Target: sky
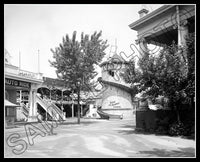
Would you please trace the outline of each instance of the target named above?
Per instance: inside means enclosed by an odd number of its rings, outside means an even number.
[[[106,56],[104,60],[113,54],[109,52],[115,50],[114,46],[116,41],[117,47],[117,53],[124,52],[128,55],[128,54],[132,53],[130,46],[137,38],[137,32],[130,29],[129,24],[139,19],[138,11],[143,7],[147,8],[150,12],[163,5],[161,4],[154,5],[126,4],[114,4],[112,5],[102,4],[29,4],[4,4],[4,48],[8,51],[11,56],[11,64],[19,67],[19,52],[21,56],[20,64],[21,69],[33,72],[38,72],[38,52],[39,54],[39,71],[46,77],[56,78],[55,68],[51,67],[48,60],[53,60],[53,55],[50,49],[54,49],[62,43],[62,39],[67,33],[71,39],[73,31],[77,31],[77,38],[79,41],[81,32],[91,35],[96,31],[98,32],[102,29],[102,39],[108,41],[109,46],[106,50]],[[100,76],[100,68],[97,68],[97,70]]]

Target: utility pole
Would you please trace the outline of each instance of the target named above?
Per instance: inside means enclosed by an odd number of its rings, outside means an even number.
[[[19,50],[19,71],[21,68],[21,54]]]
[[[39,53],[39,49],[38,51],[38,73],[40,73],[40,60]]]

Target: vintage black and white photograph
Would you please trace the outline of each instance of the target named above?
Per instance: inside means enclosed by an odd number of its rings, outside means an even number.
[[[196,4],[4,4],[4,158],[189,158],[196,158],[196,33]]]

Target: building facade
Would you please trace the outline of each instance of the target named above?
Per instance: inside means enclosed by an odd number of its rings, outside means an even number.
[[[129,27],[133,30],[137,31],[137,39],[135,43],[139,45],[140,53],[142,53],[149,52],[154,53],[158,52],[163,47],[171,45],[173,41],[174,42],[178,45],[182,46],[185,45],[185,37],[190,33],[194,33],[195,31],[195,5],[164,5],[159,8],[149,13],[149,11],[148,10],[144,8],[138,12],[140,16],[140,18],[136,21],[130,24]],[[148,47],[148,44],[156,45],[154,46],[156,47],[150,50]]]
[[[37,89],[42,82],[43,82],[42,75],[41,73],[35,73],[23,70],[16,66],[12,65],[8,62],[6,60],[5,65],[4,73],[5,83],[5,99],[15,104],[21,105],[24,109],[24,112],[23,109],[19,107],[15,109],[12,110],[16,112],[9,112],[9,110],[5,110],[6,114],[5,113],[6,117],[10,114],[16,114],[16,119],[14,120],[20,120],[26,118],[26,120],[31,121],[37,121],[37,112],[36,97]]]
[[[42,120],[48,120],[49,115],[52,119],[55,115],[56,117],[53,119],[57,119],[61,118],[64,119],[67,117],[76,117],[78,109],[77,102],[77,95],[72,93],[65,85],[65,82],[61,80],[45,77],[44,78],[42,73],[34,73],[29,71],[23,70],[16,66],[12,65],[10,61],[10,57],[9,53],[5,50],[5,58],[4,75],[5,87],[4,91],[5,93],[4,98],[10,102],[19,106],[14,108],[10,108],[5,105],[5,118],[8,123],[11,118],[16,122],[24,121],[31,122],[38,122],[38,114]],[[88,107],[86,101],[87,97],[84,92],[81,92],[81,96],[82,100],[80,101],[80,105],[81,115],[84,115],[85,111],[83,110]],[[54,110],[54,112],[51,111]]]

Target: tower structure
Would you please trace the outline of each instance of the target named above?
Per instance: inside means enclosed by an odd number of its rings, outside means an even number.
[[[129,84],[125,83],[125,82],[121,76],[120,73],[122,73],[128,64],[123,58],[116,53],[114,53],[114,55],[107,61],[106,61],[99,65],[102,69],[102,77],[100,81],[104,84],[106,88],[105,89],[102,94],[102,101],[101,108],[102,106],[102,111],[109,114],[120,115],[124,114],[123,115],[123,119],[131,118],[133,117],[134,107],[132,102],[131,89]]]

